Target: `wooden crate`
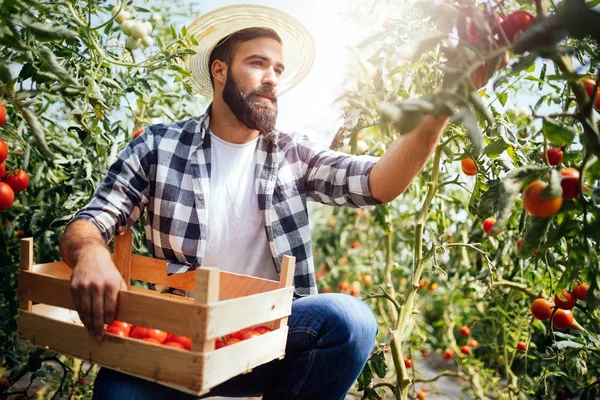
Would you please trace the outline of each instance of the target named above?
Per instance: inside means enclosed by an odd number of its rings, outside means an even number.
[[[191,337],[193,342],[191,351],[162,346],[130,338],[107,335],[101,343],[92,338],[79,319],[70,292],[71,269],[63,262],[33,264],[33,239],[21,239],[18,291],[20,307],[17,323],[19,337],[37,346],[85,360],[194,395],[204,394],[217,385],[260,365],[284,356],[288,330],[287,317],[291,314],[295,257],[284,256],[280,282],[220,271],[215,268],[200,268],[193,272],[166,276],[166,261],[132,254],[132,231],[115,238],[114,262],[128,284],[134,279],[196,292],[194,298],[185,298],[130,286],[119,293],[116,319]],[[271,326],[273,331],[242,342],[215,350],[215,338],[261,323]]]

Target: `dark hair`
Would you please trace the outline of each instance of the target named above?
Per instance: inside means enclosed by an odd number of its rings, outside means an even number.
[[[210,54],[208,66],[210,79],[214,89],[214,81],[211,70],[212,65],[215,60],[219,60],[224,62],[229,66],[231,65],[235,51],[240,44],[257,38],[262,38],[264,37],[273,39],[282,44],[282,41],[280,37],[273,29],[267,28],[256,27],[254,28],[247,28],[236,32],[219,43]]]

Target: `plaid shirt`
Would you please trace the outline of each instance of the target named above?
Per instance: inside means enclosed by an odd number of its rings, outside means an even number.
[[[123,234],[146,211],[146,235],[150,256],[167,260],[167,274],[183,273],[194,269],[202,264],[207,241],[207,203],[211,170],[211,141],[208,132],[210,107],[204,115],[166,125],[160,124],[146,127],[144,133],[130,143],[111,167],[90,202],[74,216],[72,220],[83,219],[90,221],[99,229],[107,244],[115,234]],[[257,200],[264,219],[264,226],[275,268],[279,274],[283,254],[296,257],[294,285],[297,297],[317,293],[306,199],[329,205],[359,207],[382,204],[371,195],[368,185],[369,172],[379,158],[369,156],[354,156],[338,152],[312,142],[304,135],[283,133],[276,130],[267,135],[260,135],[257,146],[257,164],[255,172]]]

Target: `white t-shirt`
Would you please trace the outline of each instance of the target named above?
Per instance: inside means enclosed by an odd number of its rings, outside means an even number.
[[[211,175],[207,209],[208,223],[208,238],[202,266],[217,267],[221,270],[274,280],[280,280],[274,266],[265,230],[263,213],[259,210],[255,184],[255,171],[257,163],[256,151],[258,138],[248,143],[236,144],[225,141],[211,132]]]

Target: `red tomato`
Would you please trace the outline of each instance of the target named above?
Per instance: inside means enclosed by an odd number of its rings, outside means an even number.
[[[131,324],[130,324],[126,322],[115,320],[113,320],[109,327],[115,327],[124,331],[128,335],[130,334],[131,330]]]
[[[546,150],[546,157],[549,164],[553,166],[559,165],[563,158],[563,152],[561,149],[552,147]]]
[[[241,340],[237,338],[231,338],[227,340],[225,346],[229,346],[240,342]]]
[[[0,162],[4,162],[8,156],[8,146],[6,142],[2,139],[0,137]]]
[[[583,78],[582,82],[585,87],[587,93],[591,100],[593,92],[596,85],[595,81],[587,78]],[[597,110],[600,110],[600,89],[599,89],[595,97],[595,101],[594,106]]]
[[[432,292],[436,290],[439,286],[439,284],[435,282],[434,282],[430,284],[428,290]]]
[[[145,336],[145,338],[150,338],[154,339],[160,343],[164,343],[167,337],[167,332],[156,329],[147,329]]]
[[[569,310],[573,308],[576,304],[577,300],[576,296],[566,290],[562,290],[562,293],[556,293],[554,297],[554,302],[557,307],[565,310]]]
[[[3,104],[0,104],[0,127],[3,126],[6,120],[6,110]]]
[[[235,337],[238,339],[244,341],[242,340],[247,340],[261,335],[260,333],[253,329],[244,329]]]
[[[518,37],[521,33],[525,32],[534,21],[535,17],[526,11],[520,10],[512,13],[508,15],[502,23],[501,27],[505,34],[509,42],[514,42]],[[504,35],[500,32],[500,39],[501,43],[504,42]]]
[[[558,212],[562,205],[562,196],[553,198],[548,198],[542,197],[542,192],[547,188],[548,184],[540,180],[536,180],[528,185],[523,192],[523,204],[525,209],[532,215],[538,217],[549,217]]]
[[[130,337],[138,339],[143,339],[146,337],[146,333],[148,329],[149,328],[138,326],[133,326],[130,333]]]
[[[350,246],[351,249],[355,249],[359,247],[360,247],[360,242],[356,241],[353,241]]]
[[[181,343],[177,342],[166,342],[162,344],[165,346],[172,347],[181,349],[185,349],[183,345]],[[187,350],[189,350],[188,348]]]
[[[339,283],[338,288],[340,292],[349,292],[350,288],[350,284],[348,281],[344,281]]]
[[[550,302],[545,299],[541,298],[536,298],[532,303],[531,307],[531,311],[534,317],[539,320],[548,320],[552,314],[552,310]]]
[[[485,219],[483,223],[483,229],[486,234],[490,232],[494,226],[496,222],[496,218],[492,217],[488,217],[490,218]]]
[[[162,343],[157,340],[153,338],[147,337],[142,339],[143,341],[155,344],[159,344],[159,345]]]
[[[417,392],[417,399],[420,400],[424,400],[426,399],[426,395],[424,391],[419,391],[421,392]]]
[[[570,199],[575,198],[579,196],[579,182],[580,174],[578,170],[574,168],[566,168],[568,169],[561,170],[560,173],[562,177],[561,184],[563,191],[562,199]]]
[[[259,326],[255,328],[253,329],[261,334],[264,334],[272,331],[272,329],[266,326]]]
[[[568,329],[572,326],[574,322],[574,318],[572,312],[569,310],[560,309],[559,307],[556,311],[552,320],[552,325],[556,328],[562,330]]]
[[[468,326],[464,326],[460,328],[460,334],[464,336],[469,336],[471,331],[469,327]]]
[[[447,360],[449,360],[453,358],[454,356],[454,351],[451,349],[446,349],[442,354],[443,358]]]
[[[464,174],[468,176],[472,176],[476,175],[477,171],[477,167],[475,162],[473,159],[469,158],[464,158],[466,159],[461,160],[461,166]]]
[[[405,358],[404,361],[405,366],[408,370],[408,368],[412,368],[413,364],[411,359],[409,359]]]
[[[430,355],[430,351],[426,349],[424,349],[421,351],[423,356],[426,357],[428,357]]]
[[[468,342],[468,344],[471,348],[475,348],[478,347],[478,341],[474,339],[470,339]]]
[[[573,289],[573,292],[577,299],[584,301],[588,300],[587,299],[587,293],[589,289],[590,285],[587,283],[582,283],[578,285]]]
[[[20,169],[16,169],[13,173],[9,172],[4,176],[3,181],[8,184],[12,188],[15,193],[23,192],[28,186],[29,182],[29,178],[26,172]]]
[[[12,203],[13,203],[14,199],[14,192],[12,188],[7,184],[4,182],[0,182],[0,211],[9,208]]]
[[[527,350],[527,346],[526,343],[522,342],[518,342],[517,345],[517,349],[522,352],[525,352]]]
[[[120,327],[115,326],[111,326],[107,328],[105,332],[111,334],[121,337],[128,337],[128,332],[127,332],[123,329],[118,328]]]
[[[3,163],[0,163],[0,178],[2,178],[5,174],[6,170],[6,166],[5,162],[1,162]]]
[[[466,345],[463,345],[460,350],[461,350],[461,353],[465,355],[469,355],[471,350],[470,346]]]
[[[166,338],[165,343],[168,342],[175,342],[181,344],[183,348],[187,350],[191,350],[192,340],[190,337],[176,335],[169,333]]]

